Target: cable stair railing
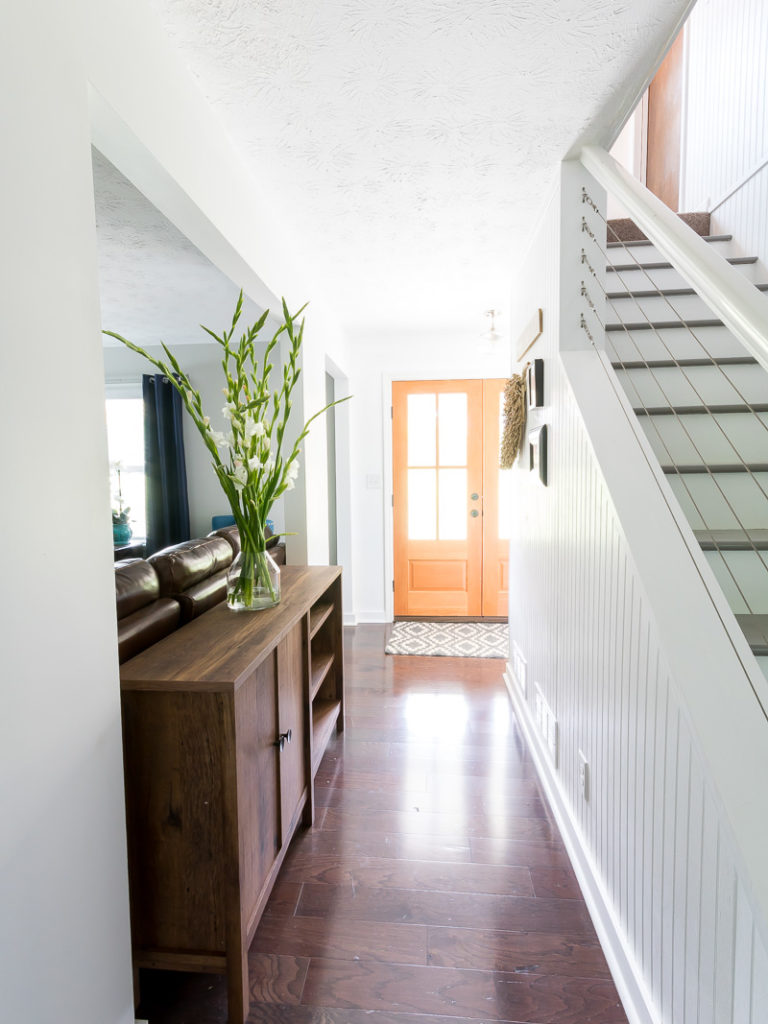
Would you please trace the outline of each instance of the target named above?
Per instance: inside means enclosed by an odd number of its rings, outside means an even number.
[[[611,364],[706,557],[760,666],[768,677],[768,374],[764,360],[748,352],[700,294],[647,239],[622,241],[586,189],[581,200],[590,207],[590,218],[580,218],[583,237],[581,294],[588,311],[581,316],[581,327],[593,345],[598,332]],[[726,261],[741,272],[759,272],[756,257],[728,256]],[[723,247],[731,241],[730,236],[707,236],[707,245]],[[750,283],[756,293],[768,291],[768,280]],[[747,339],[753,352],[756,344],[751,333]],[[768,330],[768,306],[766,302],[765,325]]]

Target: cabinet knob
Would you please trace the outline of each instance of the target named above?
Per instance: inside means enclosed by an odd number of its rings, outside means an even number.
[[[274,744],[282,752],[286,744],[290,744],[292,737],[292,730],[290,729],[285,732],[280,734]]]

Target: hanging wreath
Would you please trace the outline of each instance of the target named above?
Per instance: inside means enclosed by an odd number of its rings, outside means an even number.
[[[515,374],[507,381],[504,391],[504,425],[500,449],[500,459],[499,464],[501,469],[508,469],[512,467],[520,452],[524,437],[526,414],[526,365],[521,374]]]

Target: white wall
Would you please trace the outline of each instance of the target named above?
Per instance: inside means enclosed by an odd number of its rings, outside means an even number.
[[[112,552],[91,161],[92,140],[214,262],[258,299],[285,292],[293,300],[315,299],[308,347],[345,364],[342,337],[279,229],[186,69],[169,46],[145,0],[81,0],[65,5],[32,0],[3,6],[0,16],[0,118],[3,128],[0,182],[3,301],[0,305],[0,406],[4,430],[0,519],[7,544],[3,562],[1,635],[3,712],[0,716],[0,907],[0,987],[3,1019],[26,1024],[126,1024],[133,1020]],[[308,487],[305,507],[319,500]]]
[[[0,119],[3,125],[0,201],[3,207],[0,402],[3,423],[1,529],[6,542],[2,578],[2,712],[0,716],[0,907],[0,985],[3,1019],[28,1024],[126,1024],[134,1019],[131,984],[119,701],[102,365],[86,84],[70,7],[34,1],[4,7],[0,29]],[[34,39],[34,75],[25,41]]]
[[[579,278],[578,254],[583,243],[578,227],[560,243],[559,196],[555,195],[514,294],[521,322],[531,301],[545,309],[545,332],[532,353],[544,359],[546,405],[534,418],[549,425],[549,484],[545,489],[528,470],[515,472],[515,515],[510,553],[510,637],[526,663],[527,697],[512,683],[515,703],[541,764],[631,1021],[664,1024],[757,1024],[768,1019],[767,895],[764,867],[768,853],[764,785],[768,770],[768,727],[746,671],[750,656],[734,622],[705,590],[700,550],[688,549],[667,500],[664,481],[654,476],[633,417],[626,413],[601,353],[585,346],[570,288]],[[534,720],[534,684],[538,684],[559,725],[559,757],[555,766]],[[579,789],[578,751],[589,760],[590,794],[586,801]],[[582,173],[570,196],[578,210]]]
[[[743,253],[757,256],[768,264],[768,51],[768,8],[762,0],[700,0],[690,16],[686,31],[687,73],[687,115],[684,133],[684,155],[681,194],[684,209],[712,211],[713,232],[732,232]]]
[[[391,381],[398,379],[461,379],[507,377],[510,371],[510,346],[506,340],[498,354],[484,354],[479,351],[479,336],[488,326],[479,314],[477,336],[421,333],[393,335],[374,333],[355,336],[350,346],[350,389],[353,397],[349,405],[351,444],[351,488],[353,535],[352,561],[354,565],[354,610],[358,622],[386,621],[391,615],[392,566],[391,561],[392,531],[391,508],[392,483],[391,468]],[[496,320],[497,330],[507,338],[510,330],[503,320]]]

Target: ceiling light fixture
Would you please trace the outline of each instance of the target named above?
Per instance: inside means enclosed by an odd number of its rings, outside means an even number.
[[[495,317],[502,314],[494,309],[490,309],[485,312],[485,316],[490,318],[490,328],[481,335],[481,344],[482,350],[490,352],[497,350],[502,340],[502,335],[495,329]]]

